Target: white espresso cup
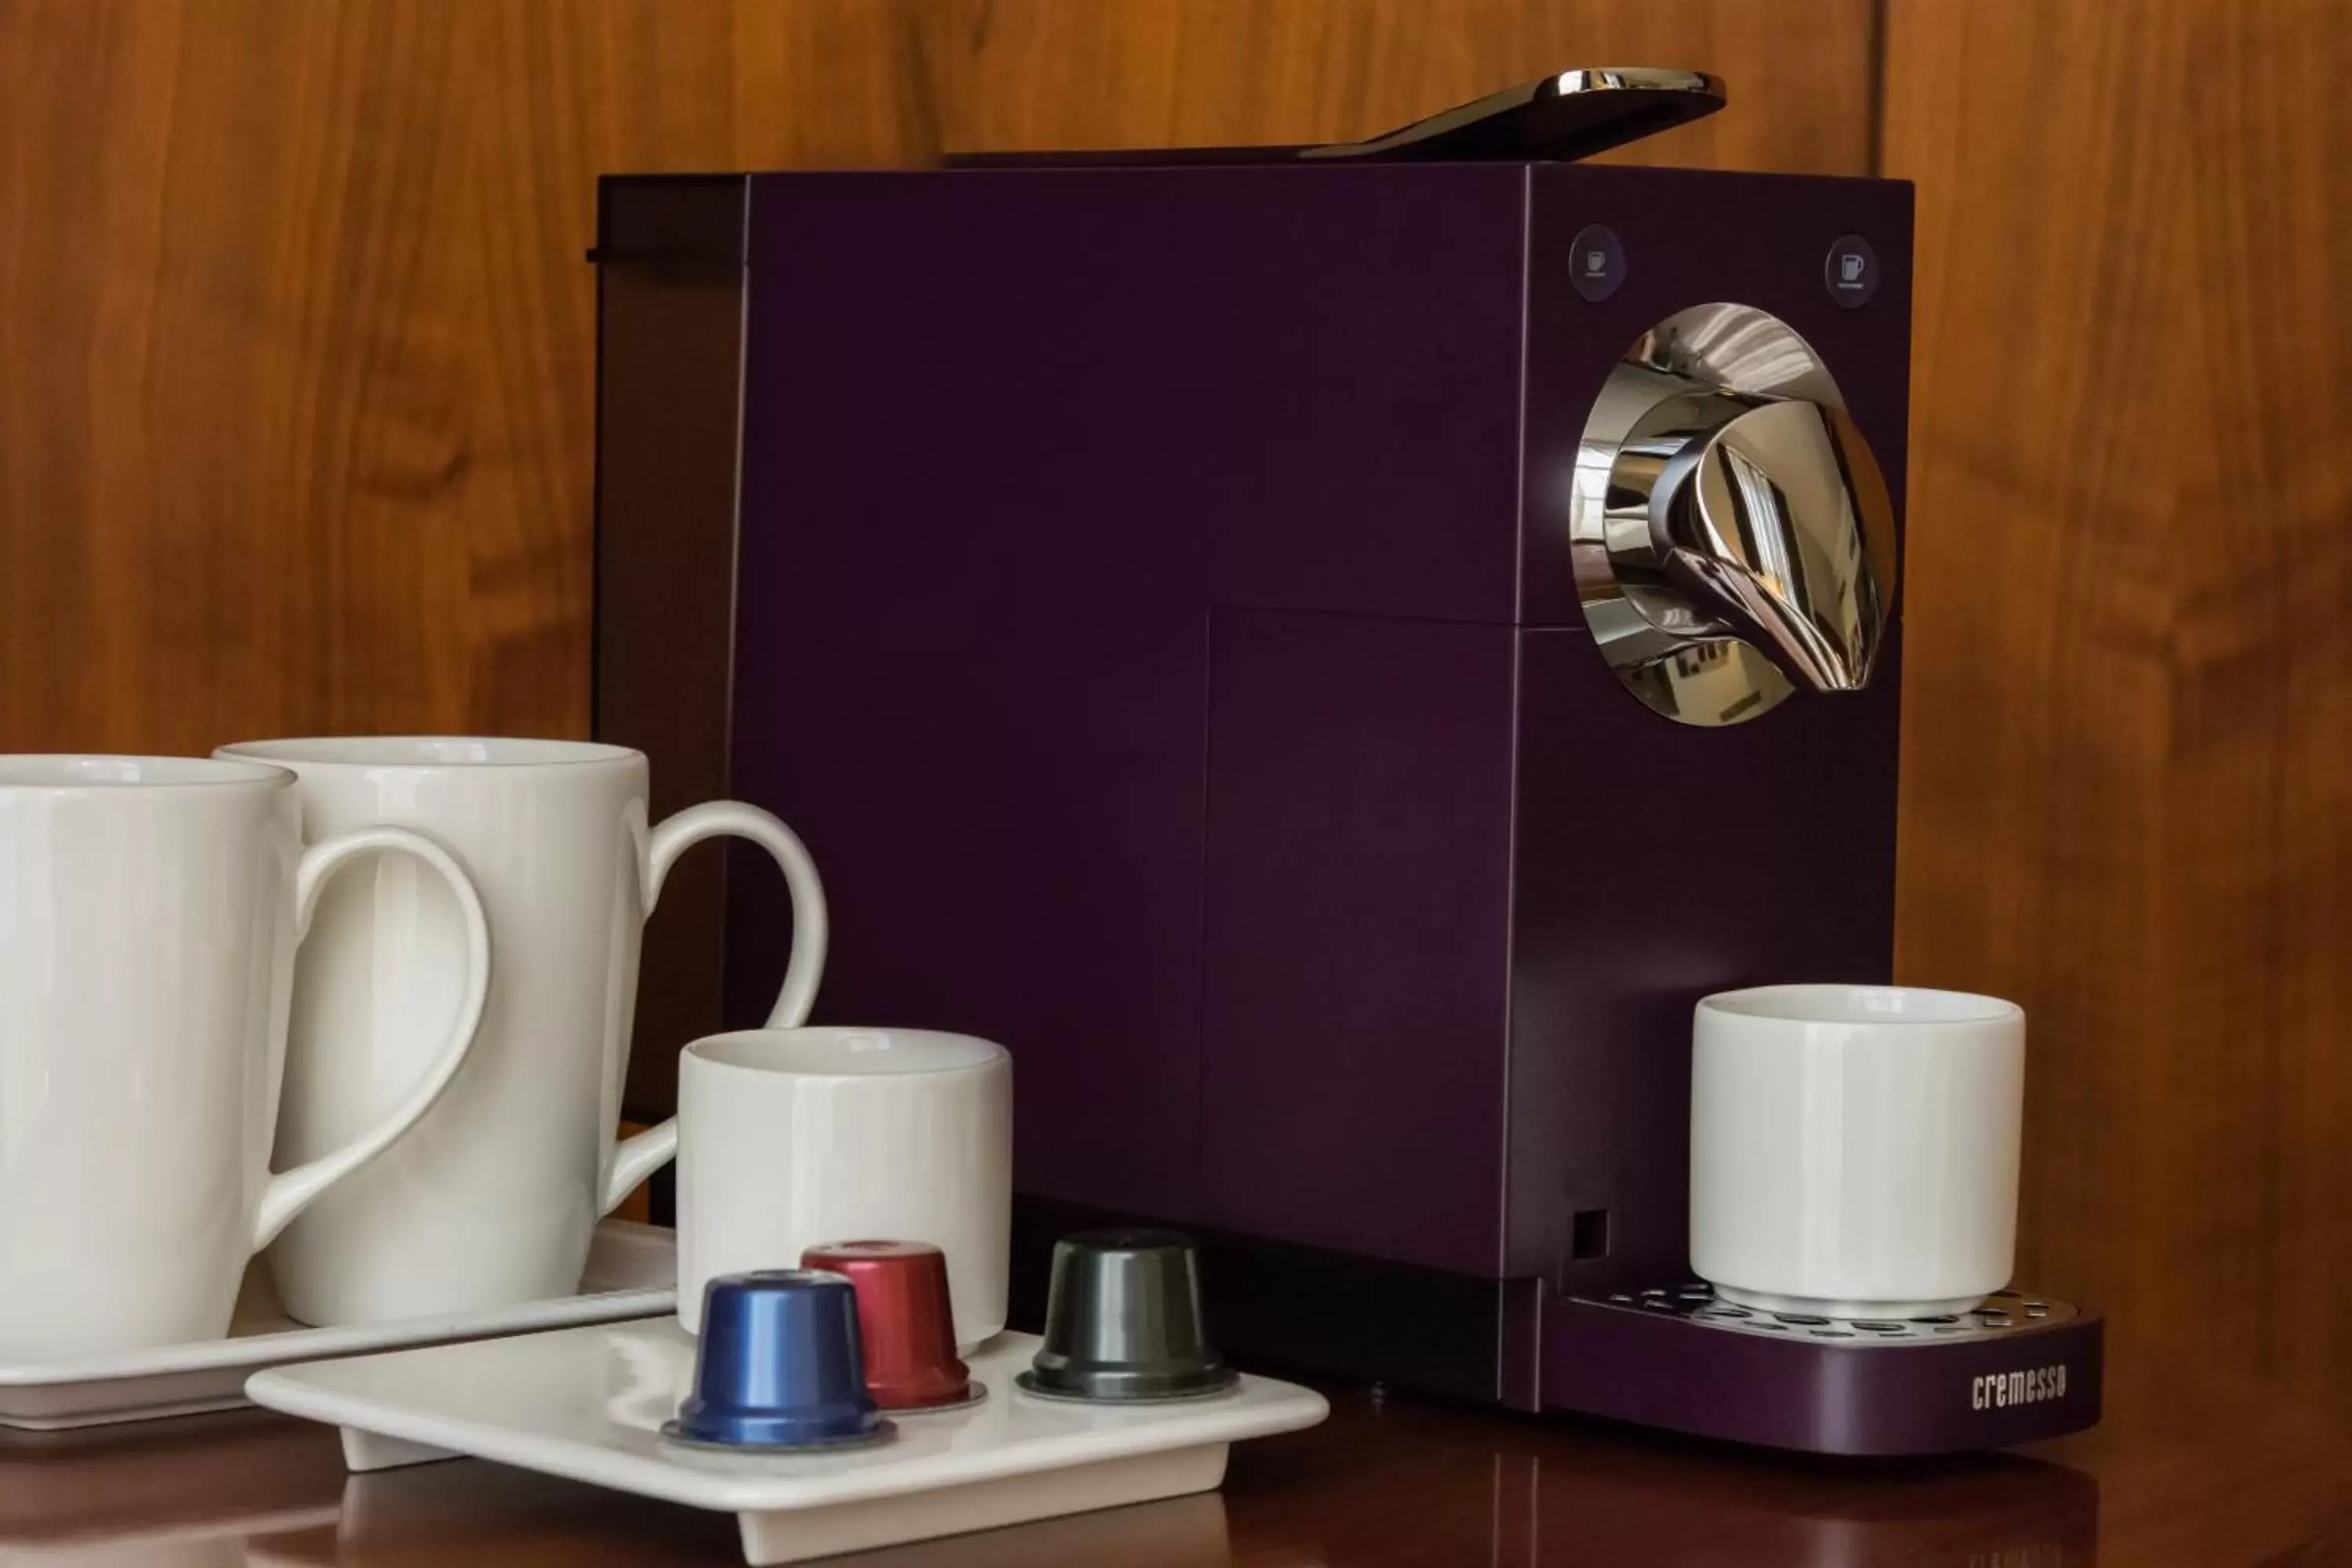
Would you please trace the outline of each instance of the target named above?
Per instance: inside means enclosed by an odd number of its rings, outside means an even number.
[[[969,1036],[901,1029],[816,1027],[745,1031],[706,1037],[688,1046],[680,1059],[678,1185],[678,1317],[688,1331],[698,1331],[705,1285],[714,1277],[754,1269],[796,1267],[803,1250],[819,1244],[867,1238],[928,1243],[944,1252],[958,1344],[967,1351],[1003,1330],[1008,1310],[1012,1148],[1012,1058],[1003,1047]]]
[[[304,847],[292,774],[274,766],[184,758],[0,756],[0,1362],[55,1361],[220,1338],[226,1332],[247,1260],[316,1199],[367,1165],[423,1118],[462,1067],[483,1008],[490,959],[482,908],[466,875],[445,849],[414,831],[373,826]],[[401,865],[450,905],[454,925],[447,984],[430,997],[386,995],[415,1026],[417,1058],[394,1092],[270,1173],[297,945],[326,890],[364,879],[352,872],[373,859]]]
[[[793,911],[793,953],[771,1022],[797,1024],[811,1007],[825,958],[827,922],[820,878],[800,841],[771,814],[730,801],[698,805],[649,826],[647,759],[614,745],[523,739],[359,737],[243,742],[217,752],[292,769],[304,817],[313,834],[387,821],[425,828],[457,852],[481,892],[499,963],[475,1054],[448,1093],[401,1149],[302,1216],[272,1248],[269,1260],[286,1310],[301,1321],[332,1325],[486,1309],[569,1295],[577,1290],[595,1224],[675,1152],[674,1120],[617,1142],[643,931],[670,867],[691,844],[722,835],[755,841],[783,868]],[[459,921],[450,900],[405,864],[387,858],[322,900],[298,969],[280,1144],[298,1152],[331,1144],[408,1090],[429,1054],[411,996],[455,984]]]
[[[1937,990],[1843,984],[1769,986],[1707,996],[1696,1007],[1691,1120],[1690,1250],[1693,1271],[1728,1300],[1760,1310],[1891,1321],[1967,1311],[2009,1283],[2012,1272],[2021,1124],[2025,1024],[2021,1009],[1998,998]]]

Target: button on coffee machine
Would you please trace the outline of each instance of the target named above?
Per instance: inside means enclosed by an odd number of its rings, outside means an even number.
[[[654,755],[658,777],[774,808],[826,868],[833,955],[819,1017],[975,1031],[1015,1058],[1015,1279],[1043,1285],[1053,1237],[1098,1226],[1174,1226],[1200,1242],[1208,1312],[1227,1357],[1824,1452],[1913,1453],[2003,1445],[2082,1427],[2098,1417],[2098,1315],[2025,1294],[1948,1323],[1787,1320],[1720,1302],[1688,1279],[1692,1016],[1701,995],[1775,982],[1887,984],[1892,973],[1912,203],[1905,183],[1592,165],[1574,160],[1721,108],[1722,85],[1696,72],[1567,71],[1359,144],[962,158],[945,169],[607,180],[601,205],[596,731]],[[661,1032],[682,1038],[772,994],[784,910],[762,878],[690,889],[647,953],[648,988],[689,1010]]]

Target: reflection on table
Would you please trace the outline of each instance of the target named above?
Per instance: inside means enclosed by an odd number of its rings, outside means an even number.
[[[2273,1388],[2188,1373],[2186,1357],[2157,1357],[2110,1378],[2111,1422],[2100,1431],[2030,1453],[1886,1463],[1795,1458],[1671,1438],[1573,1419],[1526,1417],[1334,1389],[1331,1422],[1308,1432],[1235,1447],[1224,1491],[865,1553],[854,1568],[1528,1568],[1637,1563],[1649,1568],[2225,1568],[2231,1564],[2352,1563],[2352,1440]],[[333,1431],[246,1412],[43,1437],[0,1438],[0,1562],[97,1568],[462,1568],[740,1563],[733,1520],[469,1460],[346,1477]]]

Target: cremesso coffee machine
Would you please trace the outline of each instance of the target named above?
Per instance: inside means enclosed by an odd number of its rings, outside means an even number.
[[[1016,1279],[1043,1281],[1042,1247],[1080,1223],[1169,1222],[1202,1237],[1218,1331],[1235,1356],[1789,1447],[1877,1455],[2001,1446],[2088,1426],[2099,1412],[2099,1321],[2063,1303],[2006,1294],[1962,1321],[1863,1324],[1741,1312],[1686,1281],[1689,1033],[1697,996],[1757,982],[1888,979],[1892,963],[1912,198],[1905,183],[1583,165],[1580,156],[1720,107],[1720,84],[1690,72],[1566,72],[1362,144],[971,159],[939,170],[607,179],[601,202],[596,728],[643,749],[679,800],[726,793],[772,807],[803,834],[826,878],[835,926],[819,1019],[954,1028],[1006,1042],[1017,1061]],[[646,965],[646,1038],[756,1016],[783,949],[782,889],[709,866],[674,882]]]

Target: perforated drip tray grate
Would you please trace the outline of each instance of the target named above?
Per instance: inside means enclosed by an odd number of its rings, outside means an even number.
[[[1672,1315],[1697,1326],[1769,1337],[1873,1343],[1944,1343],[1992,1338],[2020,1331],[2058,1326],[2075,1318],[2077,1309],[2064,1302],[2004,1290],[1990,1296],[1979,1308],[1966,1313],[1904,1320],[1851,1319],[1772,1311],[1742,1306],[1720,1299],[1704,1283],[1694,1282],[1678,1287],[1573,1298],[1579,1302],[1643,1314]]]

